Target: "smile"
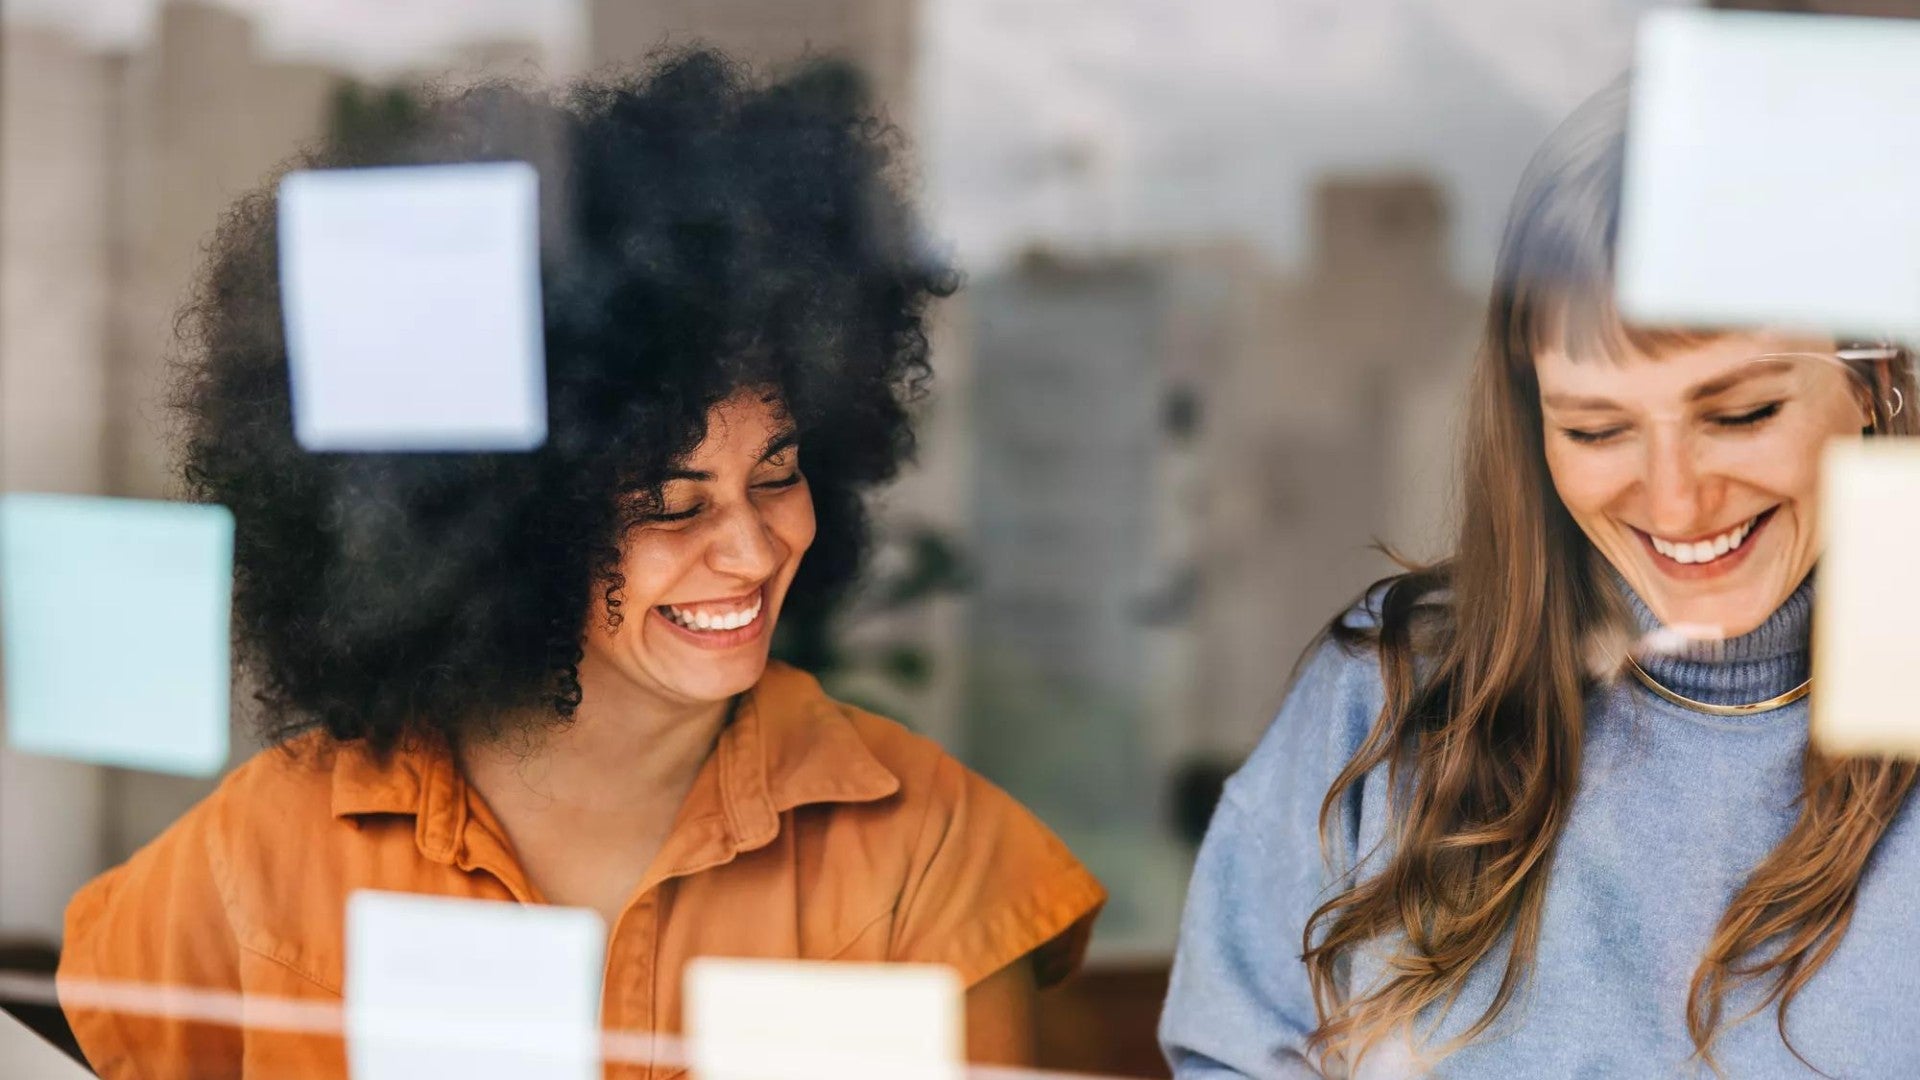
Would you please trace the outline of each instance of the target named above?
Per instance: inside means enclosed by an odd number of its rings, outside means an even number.
[[[764,607],[764,593],[756,592],[744,598],[684,605],[662,605],[656,608],[662,616],[676,625],[691,632],[720,634],[739,630],[752,625],[760,618]]]
[[[1661,559],[1662,564],[1675,568],[1682,567],[1699,568],[1729,566],[1738,561],[1755,533],[1764,527],[1779,508],[1774,507],[1717,534],[1691,539],[1669,539],[1636,529],[1641,538]]]
[[[1729,530],[1705,540],[1691,542],[1666,540],[1649,534],[1652,545],[1657,552],[1683,564],[1709,563],[1740,547],[1754,528],[1758,520],[1757,516]]]

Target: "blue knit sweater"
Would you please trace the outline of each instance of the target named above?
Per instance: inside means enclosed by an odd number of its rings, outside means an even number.
[[[1743,718],[1725,718],[1670,704],[1631,679],[1600,687],[1589,696],[1580,789],[1557,848],[1546,899],[1536,964],[1529,980],[1489,1032],[1435,1064],[1390,1047],[1365,1059],[1361,1077],[1425,1075],[1495,1080],[1578,1077],[1664,1078],[1712,1075],[1694,1058],[1684,1021],[1688,982],[1730,896],[1794,822],[1807,729],[1806,702]],[[1376,659],[1327,644],[1307,664],[1261,746],[1229,784],[1197,863],[1160,1035],[1179,1078],[1317,1076],[1301,1054],[1315,1014],[1299,947],[1305,919],[1331,893],[1315,827],[1320,803],[1337,771],[1350,760],[1380,709],[1382,691]],[[1910,805],[1882,839],[1861,882],[1852,927],[1789,1011],[1788,1034],[1803,1055],[1829,1077],[1920,1077],[1920,834]],[[1722,704],[1764,700],[1806,679],[1812,588],[1809,582],[1755,632],[1700,653],[1646,664],[1654,678],[1687,698]],[[1714,1055],[1729,1078],[1815,1076],[1782,1043],[1771,1008],[1724,1031]],[[1369,872],[1385,829],[1383,772],[1377,772],[1348,800],[1333,834],[1335,860]],[[1436,1030],[1441,1043],[1477,1019],[1497,987],[1501,957],[1487,957],[1473,970],[1461,999]],[[1349,985],[1364,985],[1380,968],[1362,955],[1350,965]],[[1737,1019],[1760,1000],[1757,992],[1730,998],[1727,1016]],[[1655,622],[1636,598],[1631,605],[1645,628]]]

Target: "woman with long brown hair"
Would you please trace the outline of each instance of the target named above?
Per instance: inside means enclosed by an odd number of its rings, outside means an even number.
[[[1920,835],[1907,808],[1913,766],[1824,757],[1806,739],[1819,457],[1829,439],[1915,434],[1911,358],[1897,346],[1767,329],[1700,331],[1630,325],[1610,296],[1623,154],[1623,87],[1582,108],[1535,159],[1514,202],[1467,409],[1460,534],[1452,557],[1378,584],[1309,650],[1277,721],[1224,795],[1196,869],[1161,1038],[1179,1078],[1426,1074],[1483,1077],[1920,1075]]]

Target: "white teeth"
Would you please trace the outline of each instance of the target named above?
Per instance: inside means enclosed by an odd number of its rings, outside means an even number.
[[[1656,551],[1684,565],[1710,562],[1740,547],[1751,532],[1758,518],[1747,521],[1737,527],[1709,540],[1694,542],[1672,542],[1653,536],[1652,543]]]
[[[762,610],[762,603],[757,598],[753,606],[745,610],[716,614],[703,611],[691,612],[669,606],[659,609],[676,624],[691,630],[706,632],[720,632],[738,629],[751,624],[757,620]]]

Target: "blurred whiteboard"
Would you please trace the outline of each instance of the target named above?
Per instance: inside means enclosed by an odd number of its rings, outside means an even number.
[[[1632,93],[1618,263],[1618,299],[1627,319],[1654,325],[1799,327],[1856,335],[1920,336],[1920,21],[1670,10],[1650,14],[1641,25]]]
[[[310,171],[289,174],[280,186],[279,219],[281,285],[297,438],[310,451],[504,451],[532,449],[545,440],[546,414],[536,170],[522,161],[478,164]]]

